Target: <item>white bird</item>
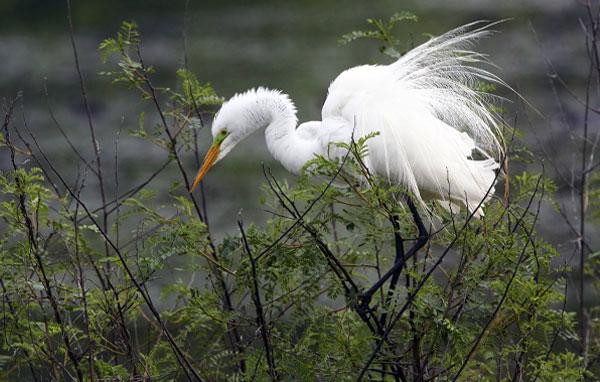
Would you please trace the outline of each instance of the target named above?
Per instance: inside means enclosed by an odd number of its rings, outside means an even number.
[[[377,131],[379,135],[367,141],[368,152],[365,162],[371,172],[384,177],[391,183],[404,185],[421,201],[433,199],[438,200],[445,208],[462,206],[479,216],[484,213],[476,207],[488,200],[493,193],[502,150],[499,140],[497,116],[491,111],[491,97],[473,88],[479,80],[506,85],[497,76],[473,64],[489,63],[484,55],[468,50],[479,38],[491,33],[486,25],[476,22],[452,30],[413,48],[391,65],[364,65],[351,68],[343,72],[331,83],[322,111],[322,120],[303,123],[297,126],[296,108],[288,96],[281,92],[260,87],[234,96],[222,105],[212,124],[213,143],[195,179],[191,191],[195,189],[211,166],[223,158],[241,141],[252,133],[264,128],[267,147],[273,157],[292,173],[299,173],[305,164],[317,154],[331,157],[345,155],[339,150],[330,150],[332,142],[347,142]]]

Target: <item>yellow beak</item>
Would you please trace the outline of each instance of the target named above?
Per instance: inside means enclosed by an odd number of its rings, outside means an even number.
[[[212,167],[216,160],[220,151],[220,144],[214,143],[208,151],[206,155],[203,163],[198,172],[189,192],[192,193],[209,170]]]

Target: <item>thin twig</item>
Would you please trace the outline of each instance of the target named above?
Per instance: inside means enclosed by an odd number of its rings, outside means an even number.
[[[253,301],[255,305],[257,330],[260,331],[265,351],[270,376],[272,381],[278,381],[280,378],[277,372],[273,355],[273,351],[270,340],[268,327],[267,327],[259,290],[258,279],[256,268],[256,262],[252,255],[252,254],[243,226],[243,222],[240,215],[238,222],[238,226],[240,230],[245,250],[250,261],[253,287]]]

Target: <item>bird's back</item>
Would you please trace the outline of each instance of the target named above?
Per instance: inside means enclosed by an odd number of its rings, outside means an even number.
[[[488,100],[473,88],[475,81],[482,79],[500,81],[490,73],[472,66],[482,56],[465,50],[464,46],[486,33],[481,29],[470,31],[466,25],[417,47],[391,65],[368,65],[352,68],[340,74],[329,87],[328,96],[322,111],[324,127],[344,121],[346,130],[353,130],[356,138],[378,131],[379,135],[368,142],[369,152],[367,162],[373,171],[395,183],[405,184],[419,199],[432,198],[461,203],[473,211],[477,205],[492,194],[498,165],[493,155],[501,152],[495,133],[497,128],[495,120],[489,109]]]

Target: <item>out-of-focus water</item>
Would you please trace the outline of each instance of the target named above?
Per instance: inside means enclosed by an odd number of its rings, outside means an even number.
[[[544,153],[554,162],[546,161],[545,171],[554,177],[553,163],[559,165],[568,177],[578,154],[573,138],[582,127],[583,110],[559,88],[556,96],[548,80],[546,59],[550,60],[577,93],[582,94],[586,74],[585,43],[578,21],[581,11],[575,1],[560,0],[494,1],[461,0],[440,2],[431,0],[397,1],[301,1],[292,3],[277,1],[190,2],[186,28],[189,67],[203,81],[211,82],[219,94],[228,97],[238,91],[261,85],[280,89],[290,94],[296,103],[301,120],[318,119],[328,84],[341,71],[352,66],[390,60],[378,52],[376,44],[363,41],[340,47],[337,41],[342,34],[366,27],[366,17],[387,17],[396,11],[409,10],[419,15],[420,23],[403,25],[397,34],[408,44],[425,40],[424,33],[438,34],[469,21],[511,19],[496,27],[499,33],[481,42],[477,49],[487,53],[499,67],[496,73],[522,94],[542,115],[527,107],[519,113],[518,126],[525,132],[522,139],[539,154]],[[60,123],[80,150],[91,160],[92,151],[85,113],[82,105],[66,23],[66,11],[63,2],[28,1],[24,4],[6,0],[0,9],[7,18],[0,30],[0,96],[7,98],[22,90],[24,116],[46,151],[74,181],[77,175],[77,160],[54,127],[47,108],[52,108]],[[143,35],[143,52],[146,62],[157,68],[156,83],[162,86],[175,86],[175,70],[182,66],[184,15],[185,2],[133,2],[128,5],[115,1],[97,2],[93,5],[74,0],[74,18],[78,48],[109,183],[109,191],[113,194],[114,138],[119,127],[125,131],[137,127],[138,112],[146,109],[149,119],[153,113],[137,97],[135,92],[112,85],[98,73],[106,68],[100,62],[96,49],[101,40],[114,34],[122,20],[137,20]],[[243,208],[247,220],[262,222],[266,217],[259,202],[259,186],[263,181],[260,162],[265,161],[282,175],[288,177],[267,153],[261,134],[255,134],[210,172],[206,179],[209,213],[213,231],[218,237],[235,232],[236,213]],[[138,139],[123,134],[120,141],[119,158],[120,188],[124,190],[142,181],[166,159],[166,153]],[[542,218],[542,234],[567,247],[568,232],[566,226],[546,209]],[[152,188],[164,190],[169,183],[180,178],[173,164],[170,169],[151,184]],[[91,177],[85,195],[97,205],[99,200]],[[201,149],[206,148],[211,140],[209,130],[201,131]],[[561,202],[570,204],[569,189],[562,187]],[[191,172],[195,171],[192,155],[183,158]],[[555,101],[557,96],[565,102],[562,110]],[[510,99],[516,99],[509,91],[501,91]],[[539,161],[529,167],[541,169]],[[510,111],[516,108],[507,102]]]

